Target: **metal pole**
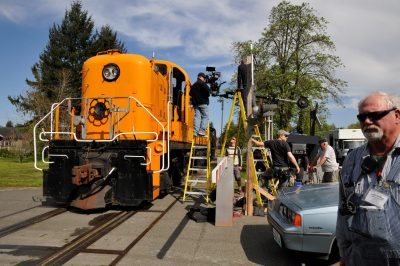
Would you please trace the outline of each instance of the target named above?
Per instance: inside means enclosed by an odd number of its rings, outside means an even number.
[[[267,140],[267,119],[268,118],[264,117],[264,140]]]
[[[224,100],[221,96],[220,101],[221,99],[221,129],[220,136],[222,136],[223,128],[223,118],[224,104]]]
[[[251,42],[250,47],[252,52],[251,53],[251,81],[252,89],[254,89],[254,70],[253,61],[254,63],[253,59],[254,61],[253,50],[253,45]]]
[[[273,121],[273,116],[271,116],[271,128],[270,135],[271,133],[270,138],[271,139],[273,139],[273,132],[274,128]]]

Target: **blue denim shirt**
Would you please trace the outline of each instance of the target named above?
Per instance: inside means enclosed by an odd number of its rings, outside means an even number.
[[[336,233],[340,254],[346,265],[400,265],[400,136],[398,136],[393,148],[388,154],[387,158],[382,170],[382,179],[378,184],[376,172],[374,171],[368,174],[362,173],[361,168],[363,159],[370,154],[367,144],[352,151],[345,159],[341,173],[342,181],[340,186],[339,209],[342,205],[343,199],[343,190],[345,190],[347,195],[354,193],[349,199],[356,207],[356,213],[353,215],[342,215],[338,212]],[[388,199],[382,209],[367,208],[369,204],[363,201],[363,197],[371,187],[387,195]],[[342,185],[350,182],[353,182],[353,185],[343,189]]]

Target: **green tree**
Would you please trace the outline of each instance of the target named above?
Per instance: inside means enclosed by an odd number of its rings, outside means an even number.
[[[229,146],[230,142],[230,140],[234,135],[237,139],[237,145],[238,145],[242,148],[247,146],[247,142],[246,140],[242,122],[240,122],[240,129],[238,129],[238,125],[236,122],[236,124],[232,121],[229,128],[225,145],[225,148]],[[222,147],[223,142],[225,135],[227,131],[227,125],[229,124],[225,124],[224,128],[220,137],[219,138],[219,146]]]
[[[14,127],[13,124],[14,123],[10,120],[9,119],[6,123],[5,127],[10,128]]]
[[[96,32],[94,36],[94,41],[92,45],[92,54],[97,54],[98,52],[105,51],[111,49],[119,49],[121,52],[126,53],[127,51],[125,47],[124,48],[124,43],[118,40],[117,37],[117,33],[113,31],[111,27],[108,25],[106,25],[101,27],[100,31],[99,33],[96,29]]]
[[[29,138],[25,138],[27,139],[20,139],[13,141],[12,145],[11,146],[11,151],[14,157],[18,159],[19,163],[22,163],[24,159],[31,155],[33,151],[32,148],[32,143],[29,141],[28,140]],[[29,137],[32,135],[30,134],[29,134]]]
[[[32,114],[34,121],[49,111],[52,103],[57,102],[66,97],[79,97],[82,78],[80,74],[82,67],[84,61],[98,52],[98,49],[116,48],[125,51],[123,43],[117,41],[116,35],[108,25],[101,28],[100,32],[94,32],[94,23],[89,15],[87,11],[82,10],[82,6],[80,1],[74,1],[70,9],[65,12],[64,18],[60,25],[53,24],[49,31],[49,39],[46,47],[39,57],[39,61],[32,66],[32,73],[35,80],[25,80],[30,88],[25,95],[14,96],[7,96],[11,103],[20,111],[26,114]]]
[[[347,126],[348,129],[360,129],[361,127],[359,122],[354,122],[356,123],[353,123]]]
[[[285,1],[272,8],[269,18],[269,24],[262,33],[262,37],[254,43],[252,52],[254,56],[255,82],[257,86],[257,93],[270,96],[271,100],[279,102],[274,119],[275,128],[291,129],[291,124],[298,122],[303,123],[302,128],[310,121],[306,117],[307,110],[300,111],[294,102],[280,101],[278,99],[287,99],[296,100],[301,96],[307,96],[311,102],[315,101],[319,103],[321,114],[325,108],[328,98],[341,105],[339,94],[343,93],[347,82],[335,77],[335,69],[342,66],[341,60],[332,53],[335,49],[334,43],[326,33],[327,21],[322,17],[317,17],[313,8],[307,3],[293,5]],[[250,48],[251,41],[233,43],[233,48],[235,55],[235,61],[239,62],[241,58],[251,53]],[[302,114],[299,120],[298,114]]]

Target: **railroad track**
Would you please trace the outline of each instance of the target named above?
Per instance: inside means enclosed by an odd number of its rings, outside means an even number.
[[[172,207],[178,200],[174,200],[164,211],[129,211],[131,212],[124,211],[117,213],[104,220],[89,231],[70,242],[46,257],[36,262],[36,265],[46,266],[47,265],[60,265],[68,261],[80,253],[85,253],[106,254],[117,255],[115,259],[109,265],[115,265],[139,242],[161,219]],[[122,250],[90,249],[87,249],[89,246],[122,224],[131,217],[139,212],[159,212],[159,214],[136,238],[132,240],[126,248]]]
[[[2,219],[13,216],[14,215],[20,214],[21,213],[26,212],[33,209],[41,207],[40,205],[36,206],[35,206],[21,210],[5,215],[0,217],[0,219]]]
[[[75,238],[61,247],[49,247],[43,246],[44,250],[48,250],[43,257],[26,263],[34,265],[61,265],[67,262],[79,254],[86,253],[112,255],[112,262],[108,265],[115,265],[146,235],[179,200],[175,198],[165,209],[159,210],[148,210],[120,211],[111,213],[106,215],[100,220],[89,230]],[[156,214],[150,218],[143,229],[131,240],[127,241],[127,245],[123,245],[119,250],[111,249],[88,248],[94,243],[104,237],[118,227],[123,225],[127,220],[139,213],[145,212]],[[67,211],[66,209],[60,208],[45,213],[15,224],[7,227],[0,230],[0,238],[16,232],[34,224],[44,221]]]
[[[144,229],[142,233],[135,238],[110,264],[110,265],[116,265],[132,248],[149,232],[161,219],[173,206],[173,205],[180,200],[176,199],[163,211],[161,211],[159,216],[157,216],[157,218],[153,220],[153,222],[149,224],[149,226]]]
[[[36,246],[37,251],[43,247],[47,251],[44,257],[28,261],[34,265],[62,265],[79,254],[87,253],[112,255],[114,260],[108,265],[116,265],[168,212],[180,199],[176,198],[164,209],[160,210],[143,210],[119,211],[107,214],[102,219],[98,220],[92,228],[60,247],[48,246]],[[154,217],[149,219],[142,231],[138,232],[135,238],[126,242],[127,244],[116,250],[114,249],[88,248],[94,243],[109,233],[114,229],[123,225],[123,223],[138,213],[144,213],[142,212],[155,213]],[[39,223],[66,212],[66,208],[58,208],[50,211],[0,229],[0,238],[4,237],[17,232],[35,224]],[[29,211],[31,208],[17,212]],[[48,253],[50,249],[50,254]]]
[[[0,238],[4,237],[12,233],[14,233],[25,228],[37,223],[42,222],[46,220],[66,212],[66,208],[58,208],[51,211],[41,214],[28,219],[17,223],[6,227],[2,229],[0,229]],[[27,210],[22,210],[25,211],[30,209],[25,209]]]
[[[137,211],[133,211],[129,212],[125,211],[114,213],[90,230],[62,247],[58,250],[48,256],[43,258],[37,262],[37,265],[59,265],[63,264],[81,252],[96,241],[124,222],[131,217],[137,213]]]

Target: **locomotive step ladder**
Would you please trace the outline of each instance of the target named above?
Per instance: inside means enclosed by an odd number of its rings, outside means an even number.
[[[211,155],[211,141],[210,130],[208,125],[207,133],[207,137],[203,137],[195,136],[192,141],[191,149],[189,158],[188,169],[186,175],[184,192],[183,197],[183,201],[186,201],[187,195],[196,195],[203,196],[206,200],[207,204],[209,199],[209,194],[211,186],[211,181],[210,177],[211,173],[211,163],[210,159]]]

